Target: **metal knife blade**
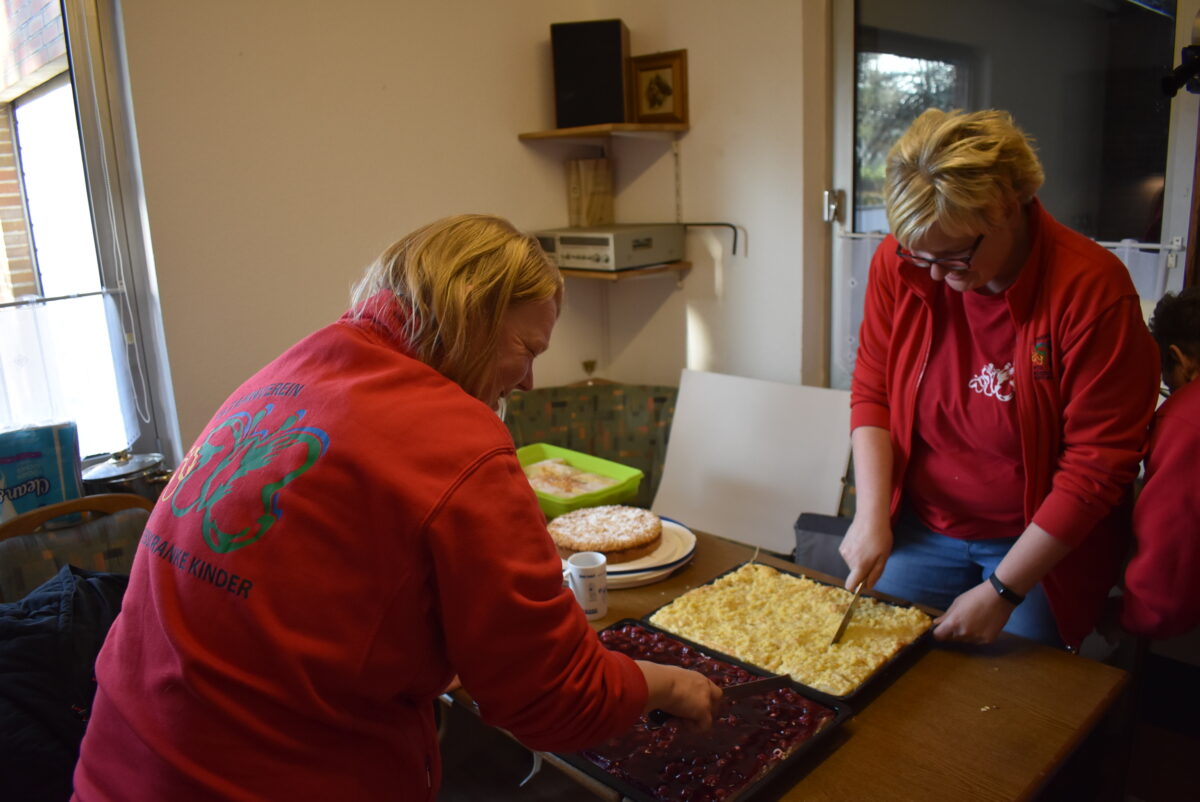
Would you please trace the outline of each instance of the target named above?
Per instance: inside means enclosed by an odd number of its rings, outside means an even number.
[[[723,698],[731,700],[736,700],[764,693],[781,688],[790,687],[791,683],[790,675],[784,674],[772,677],[762,678],[722,688]],[[672,716],[661,709],[653,709],[648,715],[648,725],[651,729],[660,727]]]
[[[791,679],[789,675],[785,674],[772,677],[762,678],[731,686],[727,686],[722,689],[724,698],[733,700],[740,699],[781,688],[790,687]]]
[[[863,584],[861,580],[854,591],[853,596],[848,606],[830,643],[831,646],[837,644],[844,634],[850,620],[854,609],[859,599]]]

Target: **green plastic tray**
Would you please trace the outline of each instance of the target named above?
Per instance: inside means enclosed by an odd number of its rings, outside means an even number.
[[[575,468],[617,480],[617,484],[601,490],[569,498],[558,497],[535,490],[541,509],[549,519],[580,508],[617,504],[636,496],[644,473],[638,469],[569,449],[544,443],[534,443],[517,449],[517,456],[522,467],[547,459],[560,458]]]

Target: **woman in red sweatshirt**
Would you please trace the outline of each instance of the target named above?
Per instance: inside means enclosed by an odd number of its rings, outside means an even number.
[[[95,702],[74,779],[79,800],[433,800],[441,775],[432,703],[456,675],[478,704],[485,721],[507,730],[535,749],[576,750],[622,731],[648,708],[659,707],[705,724],[721,691],[698,673],[630,660],[603,648],[571,594],[561,587],[561,564],[507,431],[495,411],[510,390],[532,386],[532,361],[548,347],[562,297],[562,277],[535,242],[498,218],[474,215],[438,220],[397,242],[366,272],[351,312],[287,350],[234,392],[201,434],[158,501],[145,530],[121,611],[98,658]]]
[[[982,643],[993,641],[1002,629],[1058,646],[1076,646],[1094,625],[1118,573],[1124,542],[1118,512],[1141,458],[1155,398],[1157,353],[1140,315],[1139,300],[1125,267],[1101,246],[1056,222],[1035,199],[1044,174],[1030,143],[1005,111],[947,112],[928,110],[917,119],[889,153],[884,191],[892,234],[882,242],[872,262],[852,387],[852,440],[858,496],[856,516],[840,549],[851,569],[846,586],[864,585],[946,610],[934,633],[940,639]]]

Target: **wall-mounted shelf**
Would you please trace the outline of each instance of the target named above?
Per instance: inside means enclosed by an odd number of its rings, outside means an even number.
[[[641,136],[645,135],[656,136],[666,134],[671,136],[689,130],[689,125],[685,123],[607,123],[601,124],[522,133],[517,136],[521,140],[578,139],[617,136]]]
[[[609,140],[613,137],[639,137],[676,141],[679,134],[688,131],[690,126],[685,123],[606,123],[593,125],[520,133],[518,139],[524,141]],[[677,261],[639,268],[617,271],[589,270],[570,268],[560,268],[561,275],[568,277],[596,280],[610,283],[655,274],[676,273],[677,285],[682,286],[683,275],[692,268],[690,261]],[[676,212],[679,217],[678,151],[677,143],[674,147],[676,166]]]
[[[618,271],[585,270],[569,268],[560,268],[561,275],[569,277],[593,279],[611,282],[648,275],[672,272],[678,272],[680,276],[691,268],[692,264],[688,261],[679,261],[668,263]]]

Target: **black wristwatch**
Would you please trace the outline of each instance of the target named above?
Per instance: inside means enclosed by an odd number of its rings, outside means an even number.
[[[1006,586],[993,572],[989,577],[990,582],[1001,598],[1015,607],[1024,601],[1024,597]]]

